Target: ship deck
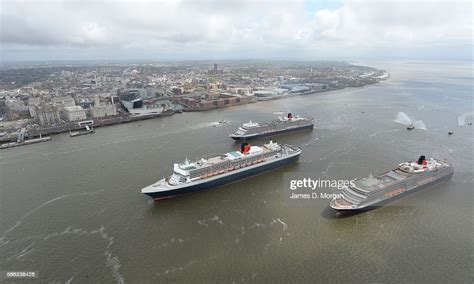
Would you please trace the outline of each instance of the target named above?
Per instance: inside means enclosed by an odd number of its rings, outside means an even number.
[[[250,130],[259,129],[267,127],[272,127],[276,125],[280,125],[285,124],[290,125],[295,124],[299,124],[299,122],[313,122],[313,118],[304,118],[298,117],[300,118],[294,118],[290,120],[278,120],[278,119],[262,123],[258,123],[258,125],[250,127],[243,125],[240,127],[246,130]]]
[[[222,163],[228,161],[235,161],[248,158],[252,158],[266,154],[276,150],[277,149],[270,149],[264,146],[260,147],[261,146],[251,146],[250,152],[246,154],[243,154],[239,151],[232,151],[221,155],[211,156],[213,157],[204,158],[188,164],[180,164],[179,167],[184,170],[190,171],[198,169],[204,168]]]
[[[355,188],[364,192],[367,193],[379,190],[398,182],[405,180],[410,175],[401,171],[397,169],[385,173],[378,176],[359,179],[354,182]]]
[[[210,165],[214,165],[220,163],[224,161],[229,160],[226,155],[222,155],[220,156],[215,156],[208,159],[207,160],[207,164]]]

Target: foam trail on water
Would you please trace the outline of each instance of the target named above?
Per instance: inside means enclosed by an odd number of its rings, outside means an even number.
[[[70,235],[88,236],[95,235],[99,235],[107,244],[103,255],[106,257],[106,264],[111,270],[113,277],[117,283],[124,283],[125,281],[123,276],[119,270],[121,266],[119,256],[114,256],[111,251],[111,247],[114,242],[114,238],[107,233],[105,228],[103,225],[99,228],[94,230],[89,231],[81,228],[77,228],[67,227],[64,231],[60,232],[52,233],[45,236],[43,238],[40,242],[46,241],[46,240],[63,236]]]
[[[384,133],[396,132],[400,130],[401,129],[394,129],[392,130],[382,131],[373,133],[369,135],[369,137],[373,137],[379,134]]]
[[[7,234],[14,230],[21,225],[23,221],[37,211],[50,204],[60,200],[64,198],[73,197],[96,194],[103,191],[104,190],[101,190],[97,192],[84,192],[84,193],[69,195],[71,194],[63,195],[59,196],[45,202],[40,205],[32,210],[28,212],[24,215],[12,226],[5,231],[4,231],[2,236],[0,238],[0,247],[8,243],[8,241],[9,240],[5,241]]]
[[[70,284],[76,275],[75,273],[74,275],[65,282],[65,284]]]
[[[209,222],[215,222],[221,225],[225,224],[220,219],[218,216],[214,216],[214,217],[206,219],[201,220],[197,220],[197,223],[204,226],[209,227]]]
[[[2,245],[6,244],[5,239],[7,234],[15,229],[22,224],[22,221],[37,211],[51,203],[70,196],[71,195],[62,195],[47,201],[43,203],[34,209],[28,212],[22,217],[12,226],[3,233],[2,237],[0,237],[0,245]]]
[[[288,227],[288,225],[279,218],[277,218],[273,220],[270,224],[273,224],[278,222],[279,223],[283,226],[283,230],[285,231]]]

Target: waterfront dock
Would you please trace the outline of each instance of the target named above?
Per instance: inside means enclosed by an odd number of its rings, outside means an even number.
[[[0,149],[12,148],[15,147],[33,144],[37,143],[46,142],[51,140],[51,137],[47,136],[49,137],[34,138],[34,139],[25,140],[24,142],[17,142],[5,143],[1,145],[0,144]]]

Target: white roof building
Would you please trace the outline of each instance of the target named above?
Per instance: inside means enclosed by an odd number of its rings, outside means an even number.
[[[85,110],[80,106],[70,106],[68,107],[64,107],[64,113],[68,121],[76,121],[83,120],[87,118]]]

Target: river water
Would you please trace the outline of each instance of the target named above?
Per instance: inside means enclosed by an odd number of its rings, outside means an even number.
[[[184,282],[267,282],[364,281],[473,282],[473,126],[458,127],[458,115],[473,111],[472,63],[416,62],[360,62],[392,73],[389,80],[376,85],[203,112],[178,114],[174,116],[96,129],[96,134],[71,138],[66,134],[57,135],[49,142],[0,151],[0,271],[36,271],[40,281],[103,282],[171,281]],[[277,142],[302,146],[303,152],[299,162],[281,169],[226,186],[157,203],[139,192],[141,188],[171,173],[173,163],[237,149],[238,145],[227,136],[247,120],[264,121],[274,119],[277,111],[316,117],[315,130],[276,137]],[[303,174],[312,178],[351,179],[379,173],[393,168],[402,161],[416,159],[421,155],[449,160],[455,166],[455,174],[451,180],[418,192],[382,208],[354,215],[340,216],[328,208],[329,199],[303,204],[287,199],[284,177]],[[400,111],[425,123],[428,130],[407,131],[405,127],[392,121]],[[215,127],[215,122],[223,119],[228,123]],[[252,144],[261,144],[266,140],[257,140]]]

